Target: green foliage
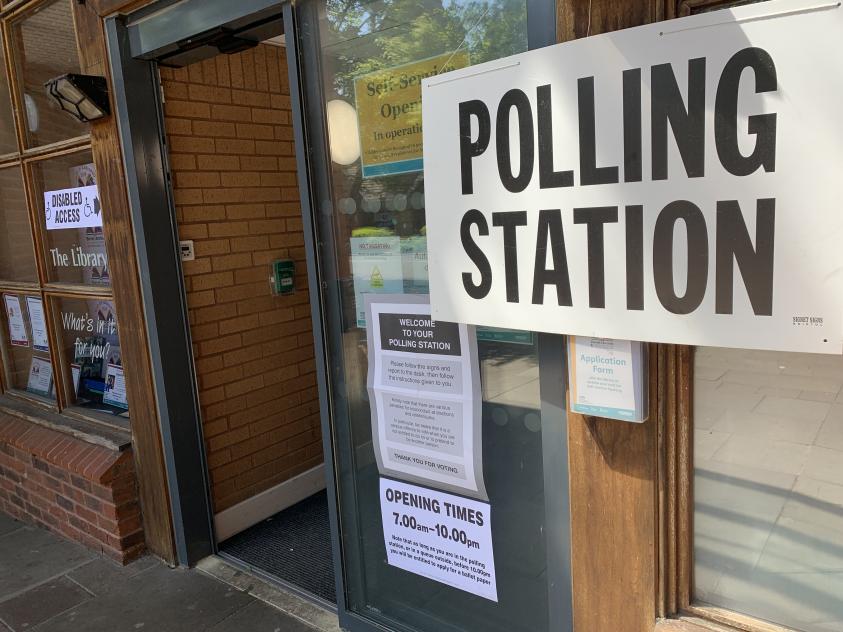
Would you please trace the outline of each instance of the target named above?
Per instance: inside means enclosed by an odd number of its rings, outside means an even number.
[[[333,88],[336,94],[351,99],[353,95],[353,79],[359,75],[416,61],[434,56],[468,50],[472,64],[481,63],[526,50],[526,5],[524,0],[379,0],[367,3],[356,0],[328,0],[327,11],[328,32],[323,34],[323,51],[327,57],[326,66],[333,74]]]

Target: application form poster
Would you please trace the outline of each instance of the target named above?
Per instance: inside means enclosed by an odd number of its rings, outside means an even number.
[[[485,598],[497,602],[496,578],[491,530],[491,510],[489,504],[392,480],[380,478],[380,502],[385,545],[388,564]]]
[[[638,341],[618,340],[594,337],[570,336],[568,342],[569,360],[568,365],[570,396],[569,407],[572,412],[587,415],[640,423],[646,419],[648,406],[646,370],[646,352],[644,344]]]
[[[481,397],[476,337],[473,326],[432,320],[427,295],[369,295],[365,296],[369,366],[367,383],[370,400],[373,440],[379,470],[381,474],[487,500],[482,470]]]

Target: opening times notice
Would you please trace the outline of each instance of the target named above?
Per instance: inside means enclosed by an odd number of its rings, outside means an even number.
[[[390,565],[496,602],[498,601],[491,531],[490,504],[392,480],[380,478],[380,503],[387,560]]]
[[[481,399],[475,330],[468,325],[432,320],[427,296],[418,295],[387,295],[371,294],[366,296],[366,316],[369,358],[368,386],[371,406],[373,439],[380,474],[475,497],[487,500],[482,474]]]

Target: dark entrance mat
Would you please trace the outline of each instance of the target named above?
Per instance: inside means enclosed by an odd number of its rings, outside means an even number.
[[[326,491],[322,491],[230,538],[220,544],[220,551],[257,570],[272,576],[331,603],[336,603],[336,598],[332,557],[328,508]]]

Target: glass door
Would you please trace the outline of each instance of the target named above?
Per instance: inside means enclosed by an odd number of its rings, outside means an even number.
[[[339,602],[342,626],[352,629],[501,632],[571,630],[570,560],[566,432],[564,408],[564,339],[525,331],[469,329],[479,391],[476,450],[482,453],[477,474],[485,484],[485,493],[461,493],[420,476],[411,481],[379,468],[377,431],[373,430],[368,371],[375,344],[366,295],[410,296],[406,303],[423,303],[427,292],[425,199],[420,106],[421,78],[526,51],[535,15],[529,16],[527,0],[305,0],[294,7],[305,125],[310,190],[324,323],[344,593]],[[486,514],[487,520],[470,518],[474,532],[416,520],[412,511],[394,512],[395,524],[416,530],[415,546],[425,550],[435,537],[463,546],[465,569],[457,563],[450,580],[432,572],[407,570],[414,564],[396,562],[384,489],[404,490],[403,509],[417,502],[452,502]],[[481,590],[472,566],[485,555],[495,591]],[[481,531],[489,536],[489,542],[472,539]],[[407,556],[425,555],[416,547]],[[437,554],[450,555],[444,543]]]

